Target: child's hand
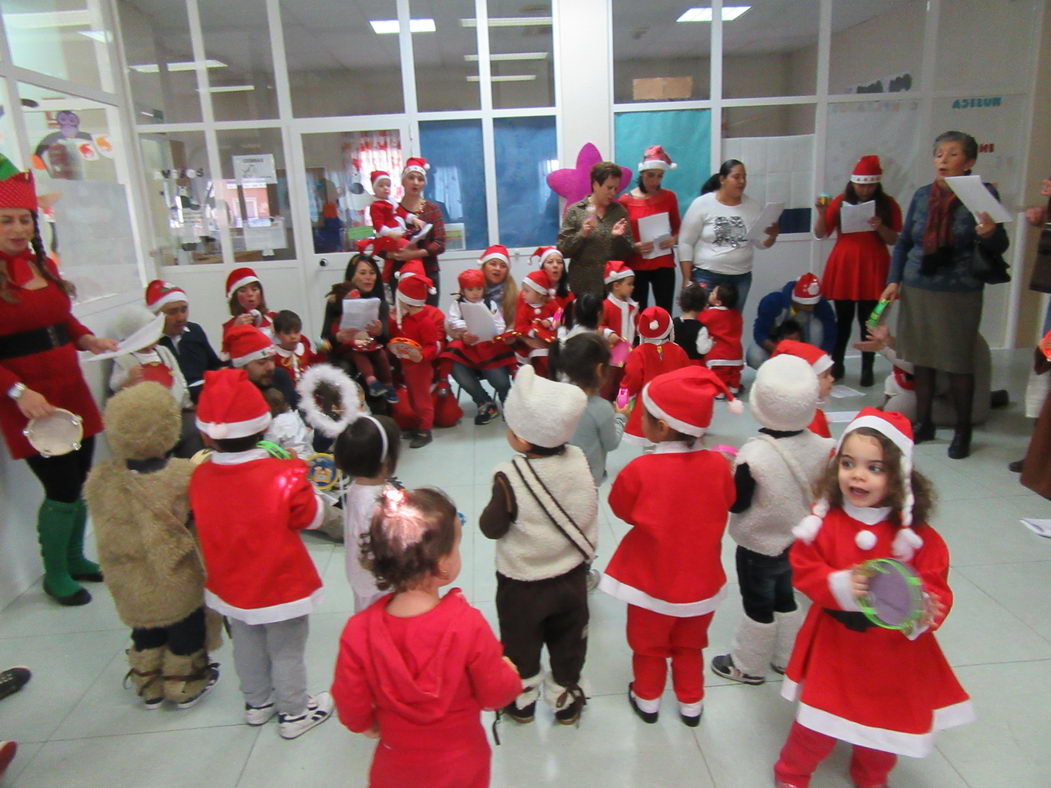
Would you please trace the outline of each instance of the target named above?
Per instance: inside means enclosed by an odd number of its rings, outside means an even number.
[[[619,335],[612,331],[607,337],[607,341],[610,347],[614,346],[623,340]]]
[[[380,735],[380,730],[378,722],[374,721],[369,728],[362,732],[362,735],[371,739],[379,739]]]
[[[548,318],[544,318],[540,323],[541,327],[545,328],[549,330],[553,329],[554,325],[552,319]]]
[[[143,376],[144,370],[142,364],[129,369],[124,386],[126,388],[130,387],[142,382],[144,378]]]
[[[613,409],[616,414],[626,416],[630,415],[631,409],[631,402],[630,400],[623,407],[619,407],[613,402]]]
[[[862,569],[860,564],[853,566],[851,573],[851,593],[856,599],[864,596],[868,593],[869,581],[869,575]]]
[[[473,345],[479,343],[479,337],[476,335],[468,331],[464,331],[462,335],[462,340],[469,345]]]
[[[504,662],[508,665],[514,670],[516,674],[520,675],[516,665],[510,658],[505,655],[502,658]]]
[[[921,629],[926,629],[931,627],[944,613],[945,607],[938,596],[932,593],[925,593],[925,603],[924,610],[917,625]]]

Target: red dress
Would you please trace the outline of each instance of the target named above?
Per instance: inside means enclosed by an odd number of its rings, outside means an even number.
[[[431,788],[484,788],[489,785],[490,750],[480,718],[481,709],[496,709],[509,703],[522,691],[520,676],[503,659],[502,648],[482,614],[467,603],[459,589],[451,589],[434,609],[412,618],[394,617],[385,611],[391,596],[385,596],[349,620],[342,634],[332,690],[339,718],[352,731],[361,732],[378,723],[380,733],[368,780],[373,788],[420,786]]]
[[[841,194],[832,200],[826,208],[826,225],[830,233],[835,229],[838,237],[826,263],[821,285],[822,295],[831,300],[877,301],[885,287],[890,261],[888,246],[879,237],[875,231],[842,234],[838,232],[840,207],[845,197]],[[899,233],[902,228],[901,207],[888,195],[891,209],[890,228]]]
[[[919,758],[932,751],[935,731],[973,721],[974,713],[969,700],[940,649],[931,629],[910,641],[899,631],[872,627],[856,632],[831,616],[825,609],[844,610],[835,592],[844,576],[836,574],[868,559],[891,557],[891,544],[899,528],[884,519],[868,525],[842,509],[832,509],[811,544],[796,540],[790,551],[794,586],[813,601],[795,643],[782,688],[782,695],[790,700],[801,699],[796,720],[806,728],[859,746]],[[945,609],[933,628],[940,626],[951,607],[953,596],[947,582],[949,555],[941,536],[926,524],[915,529],[924,542],[910,563],[920,576],[925,591],[938,597]],[[857,545],[856,536],[863,529],[876,535],[875,547],[865,551]],[[872,521],[887,514],[878,509],[854,509],[858,516]]]
[[[684,350],[673,341],[669,340],[659,344],[644,342],[632,350],[625,365],[625,373],[620,382],[621,387],[627,389],[629,396],[638,396],[645,385],[659,375],[690,365],[690,361]],[[644,408],[641,400],[637,399],[625,428],[625,439],[635,443],[646,443],[642,429],[642,415]]]
[[[640,237],[638,223],[640,218],[665,212],[669,214],[669,222],[672,235],[677,235],[680,227],[680,218],[676,194],[672,191],[662,188],[650,198],[640,199],[632,196],[630,190],[620,196],[619,201],[626,209],[634,238],[638,241]],[[630,268],[637,271],[655,270],[661,268],[675,268],[673,249],[668,249],[666,254],[650,259],[644,259],[641,254],[635,253],[626,261]]]
[[[70,299],[57,283],[47,280],[47,286],[37,290],[12,287],[18,303],[11,303],[0,299],[0,339],[15,334],[43,329],[55,325],[64,325],[70,341],[62,346],[27,355],[0,359],[0,425],[9,451],[13,459],[23,459],[38,454],[21,432],[28,423],[15,402],[5,394],[14,384],[20,382],[44,396],[50,404],[81,416],[84,438],[97,434],[103,430],[101,417],[80,368],[75,342],[82,337],[93,333],[72,315]],[[48,260],[49,269],[57,276],[59,271],[53,261]],[[9,258],[0,255],[0,264],[5,264]]]

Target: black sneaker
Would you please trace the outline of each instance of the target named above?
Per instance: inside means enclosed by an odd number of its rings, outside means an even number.
[[[765,683],[765,677],[749,675],[744,673],[734,665],[732,658],[730,654],[716,656],[711,663],[711,669],[715,674],[728,679],[742,683],[752,685],[759,685]]]
[[[31,672],[28,668],[20,666],[16,666],[0,672],[0,699],[6,698],[20,690],[27,684],[31,677]]]
[[[479,406],[477,413],[474,419],[474,424],[479,426],[487,424],[494,420],[498,413],[498,409],[494,402],[487,402]]]
[[[634,713],[644,722],[648,724],[655,724],[658,720],[659,712],[648,712],[641,709],[638,705],[634,696],[631,683],[629,684],[628,697],[629,703]]]
[[[414,433],[409,444],[409,448],[415,449],[423,447],[432,442],[433,438],[430,430],[422,430]]]
[[[537,702],[533,701],[523,708],[519,708],[514,701],[504,707],[501,711],[503,715],[505,715],[516,722],[522,724],[530,723],[534,720],[536,703]]]
[[[556,704],[555,718],[561,725],[571,725],[577,723],[587,702],[583,691],[577,684],[565,689],[557,699]]]

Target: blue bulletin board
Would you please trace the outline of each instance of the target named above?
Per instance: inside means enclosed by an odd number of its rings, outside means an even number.
[[[710,156],[710,110],[666,110],[617,113],[615,117],[614,141],[615,162],[636,172],[644,149],[655,144],[662,145],[677,167],[665,173],[662,186],[675,192],[682,215],[699,192],[701,185],[711,175]]]

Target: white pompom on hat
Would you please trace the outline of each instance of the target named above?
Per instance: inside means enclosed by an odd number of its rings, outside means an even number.
[[[794,355],[776,355],[759,366],[749,397],[749,405],[757,421],[765,428],[781,432],[805,430],[813,419],[819,396],[819,383],[813,369],[805,360]]]
[[[639,316],[638,332],[643,342],[659,343],[665,341],[670,336],[673,326],[670,314],[660,306],[650,306],[643,310]]]
[[[527,365],[519,369],[504,407],[504,413],[507,424],[511,431],[522,440],[534,446],[548,448],[555,448],[569,442],[587,405],[587,397],[581,389],[574,385],[552,381],[537,375],[533,367]]]

